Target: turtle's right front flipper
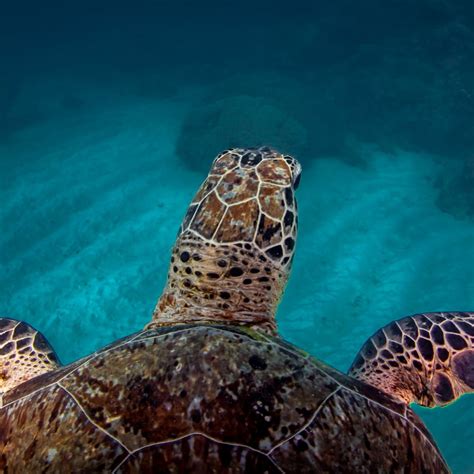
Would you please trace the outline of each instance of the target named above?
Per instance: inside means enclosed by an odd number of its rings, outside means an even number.
[[[363,345],[349,370],[350,375],[400,399],[407,403],[415,402],[423,406],[442,406],[454,401],[463,394],[474,392],[474,313],[462,312],[422,313],[395,321],[380,329]]]
[[[0,318],[0,398],[5,393],[20,384],[38,375],[54,370],[60,366],[60,361],[49,343],[43,335],[25,322],[15,320],[6,318]]]

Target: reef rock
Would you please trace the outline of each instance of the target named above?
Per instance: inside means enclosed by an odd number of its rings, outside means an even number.
[[[296,119],[265,98],[240,95],[225,98],[202,104],[194,108],[185,119],[177,144],[177,152],[190,168],[197,170],[205,170],[208,166],[209,155],[216,155],[223,149],[239,146],[244,146],[248,147],[266,145],[300,156],[305,152],[307,141],[307,132],[305,127]]]

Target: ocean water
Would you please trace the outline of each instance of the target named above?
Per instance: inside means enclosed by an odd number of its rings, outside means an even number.
[[[82,3],[74,8],[58,3],[5,8],[0,18],[0,315],[28,321],[43,332],[66,364],[120,337],[142,328],[148,321],[165,281],[170,250],[188,202],[203,179],[215,154],[230,146],[272,145],[299,158],[304,168],[299,194],[300,230],[293,272],[277,316],[282,336],[345,372],[362,344],[378,328],[394,319],[422,311],[474,309],[474,9],[472,2],[389,0],[385,2],[291,2],[194,2]],[[474,397],[466,396],[444,409],[416,409],[432,432],[454,473],[474,472]]]

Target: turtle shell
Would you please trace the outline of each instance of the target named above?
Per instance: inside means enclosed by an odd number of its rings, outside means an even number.
[[[359,382],[316,360],[281,339],[238,327],[200,324],[165,327],[137,333],[62,369],[36,377],[7,393],[0,411],[0,470],[11,472],[61,472],[67,465],[72,472],[297,472],[449,472],[435,444],[423,424],[410,408],[370,386]]]

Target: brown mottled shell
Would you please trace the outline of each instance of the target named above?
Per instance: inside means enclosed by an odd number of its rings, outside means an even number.
[[[433,441],[422,423],[411,409],[369,386],[350,378],[302,353],[282,340],[232,326],[180,325],[149,330],[133,335],[67,367],[37,377],[6,393],[0,413],[0,471],[17,472],[64,472],[65,467],[74,472],[312,472],[343,472],[349,467],[352,472],[449,472]]]

